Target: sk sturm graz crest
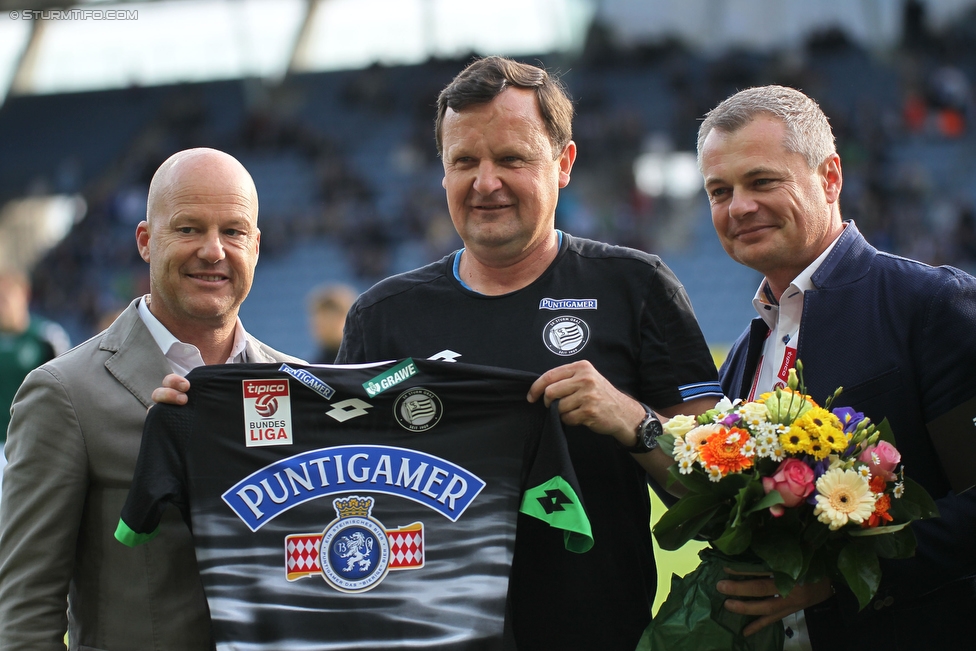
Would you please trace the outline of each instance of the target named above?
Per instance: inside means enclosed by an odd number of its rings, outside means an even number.
[[[543,341],[550,351],[561,356],[569,356],[578,353],[587,343],[589,336],[589,327],[582,319],[572,316],[560,316],[549,321],[543,328]]]
[[[399,395],[394,404],[394,415],[398,423],[407,430],[418,432],[429,430],[439,422],[443,411],[442,405],[438,397],[431,391],[421,388],[412,388]]]
[[[285,542],[287,580],[293,581],[320,573],[329,585],[338,591],[352,593],[368,591],[381,582],[388,571],[418,569],[424,566],[423,524],[419,522],[388,531],[371,513],[374,502],[372,498],[351,495],[347,498],[334,499],[333,504],[338,517],[320,534],[296,534],[287,536]]]

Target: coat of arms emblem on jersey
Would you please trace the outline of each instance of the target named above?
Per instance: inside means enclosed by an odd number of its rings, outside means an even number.
[[[418,569],[424,567],[424,546],[423,525],[420,521],[396,529],[388,530],[372,516],[373,498],[352,495],[332,500],[337,516],[322,533],[298,534],[288,535],[285,540],[286,576],[289,582],[320,574],[329,585],[338,591],[350,593],[365,592],[379,584],[390,570]]]

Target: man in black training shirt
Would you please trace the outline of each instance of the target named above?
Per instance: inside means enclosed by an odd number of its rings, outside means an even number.
[[[571,457],[593,528],[594,547],[585,555],[565,552],[560,533],[520,515],[510,593],[514,631],[520,649],[633,649],[649,621],[656,581],[649,527],[649,502],[645,470],[662,483],[669,460],[660,450],[641,447],[639,433],[655,415],[645,403],[664,416],[705,411],[721,396],[714,365],[682,285],[656,255],[572,237],[553,227],[558,191],[568,184],[577,149],[571,138],[572,106],[559,82],[539,68],[492,56],[466,67],[439,95],[435,133],[451,217],[466,247],[429,266],[382,281],[359,298],[348,316],[337,363],[354,363],[415,357],[507,367],[542,374],[529,391],[529,401],[558,399]]]

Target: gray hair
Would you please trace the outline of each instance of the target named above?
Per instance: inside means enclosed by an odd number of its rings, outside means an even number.
[[[761,113],[780,120],[785,124],[786,130],[784,145],[788,151],[802,155],[811,169],[815,169],[836,151],[835,139],[827,118],[817,103],[799,90],[777,85],[769,85],[743,90],[731,96],[707,113],[699,129],[697,142],[698,164],[701,170],[701,154],[704,141],[712,129],[733,133],[750,123]]]

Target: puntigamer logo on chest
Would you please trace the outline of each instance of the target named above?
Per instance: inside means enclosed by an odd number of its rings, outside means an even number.
[[[272,380],[243,380],[243,400],[245,441],[246,447],[255,447],[279,445],[291,445],[293,441],[289,388],[288,380],[283,378]]]

